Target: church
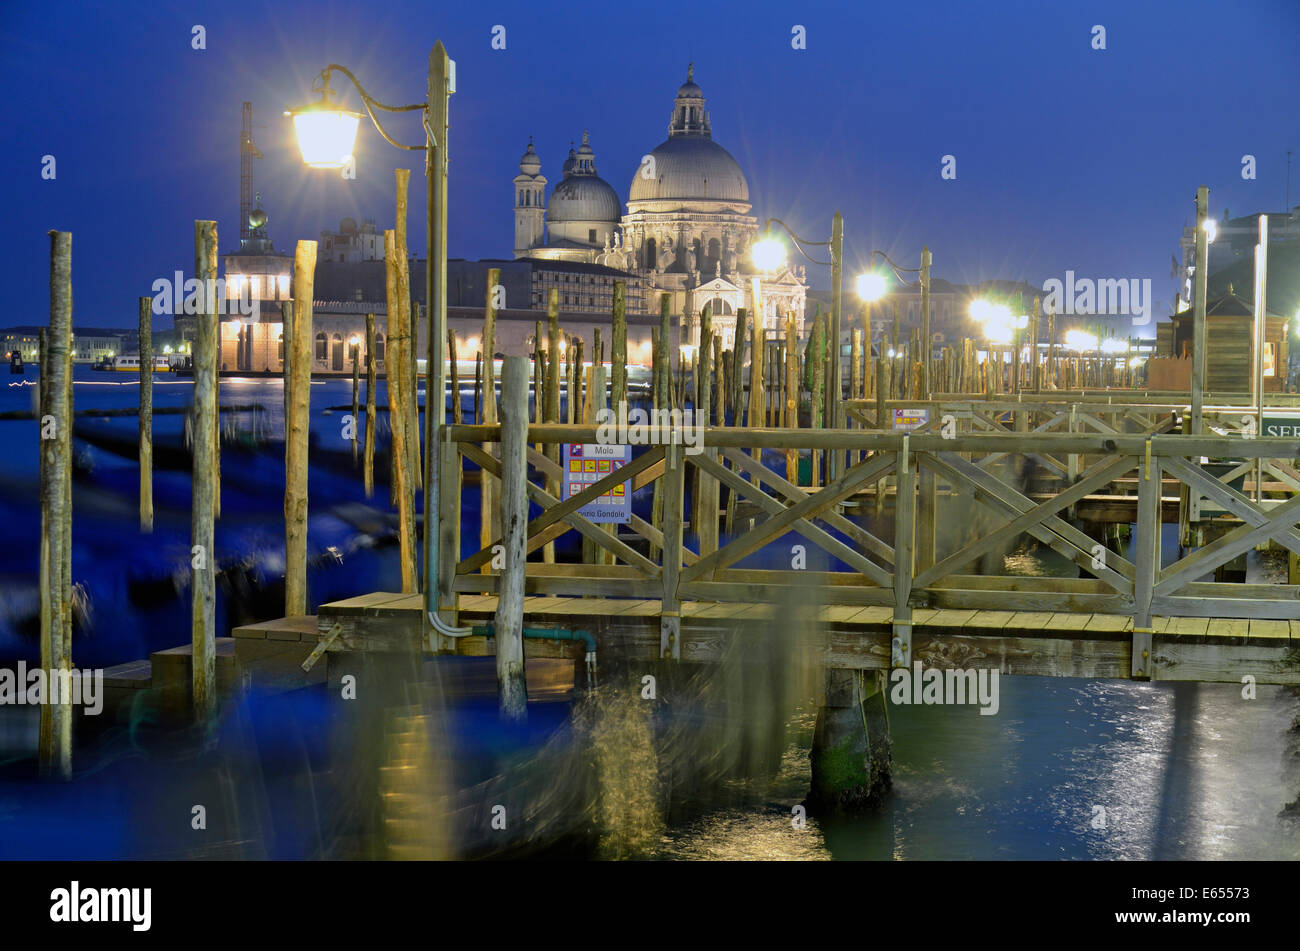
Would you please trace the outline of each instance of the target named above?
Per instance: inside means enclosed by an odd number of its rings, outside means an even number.
[[[515,258],[600,265],[636,277],[647,313],[658,314],[661,293],[671,295],[671,312],[681,320],[681,341],[698,346],[699,316],[705,304],[710,305],[713,326],[727,348],[733,344],[736,311],[742,307],[761,315],[767,332],[783,332],[785,317],[793,311],[802,335],[807,286],[804,269],[785,266],[773,273],[756,269],[749,251],[758,238],[759,222],[752,212],[748,184],[738,163],[727,150],[713,140],[709,113],[701,87],[694,80],[692,63],[675,97],[666,139],[643,156],[631,179],[626,207],[613,187],[599,175],[589,134],[584,131],[580,148],[570,150],[548,200],[541,158],[530,141],[520,161],[520,174],[514,178]]]

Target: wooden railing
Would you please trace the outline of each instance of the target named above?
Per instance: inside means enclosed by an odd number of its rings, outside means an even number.
[[[655,599],[661,602],[661,655],[679,656],[681,602],[773,602],[788,598],[815,599],[825,604],[890,606],[896,664],[910,657],[913,610],[920,608],[1109,614],[1132,619],[1135,673],[1150,642],[1151,616],[1300,619],[1300,586],[1203,582],[1197,579],[1267,541],[1300,554],[1300,473],[1291,465],[1300,454],[1300,440],[1120,433],[1091,413],[1081,432],[1057,432],[1040,424],[1034,432],[1010,432],[995,422],[976,432],[892,434],[847,430],[706,429],[699,454],[688,454],[682,445],[655,445],[576,496],[562,500],[548,490],[561,476],[557,463],[530,448],[528,496],[542,510],[527,526],[528,550],[533,553],[566,532],[576,531],[611,556],[614,564],[526,564],[529,594]],[[501,467],[493,452],[500,426],[454,425],[442,427],[442,562],[439,566],[439,604],[453,606],[457,592],[494,592],[498,580],[491,567],[495,540],[461,560],[459,526],[463,464],[468,460],[498,479]],[[1173,558],[1162,558],[1162,486],[1174,482],[1236,520],[1218,539]],[[1136,486],[1137,503],[1130,557],[1072,525],[1066,517],[1071,506],[1124,480]],[[585,519],[579,510],[615,485],[629,480],[634,490],[656,482],[662,495],[662,523],[656,526],[635,515],[620,535]],[[745,559],[791,532],[841,564],[842,570],[772,570],[738,567]],[[761,449],[839,454],[842,472],[822,486],[799,486],[755,458]],[[989,559],[1026,536],[1077,566],[1080,577],[1017,576]],[[723,487],[766,516],[720,540],[717,515]],[[875,521],[849,519],[844,501],[885,484],[891,486],[892,510]],[[597,443],[596,426],[530,425],[527,439],[532,444]],[[1056,480],[1052,492],[1029,495],[1018,473],[1027,459]],[[1255,484],[1255,498],[1229,484],[1251,470],[1270,473],[1277,481],[1267,490]],[[1240,464],[1216,477],[1204,459],[1235,459]],[[685,505],[688,483],[698,516],[693,526]]]

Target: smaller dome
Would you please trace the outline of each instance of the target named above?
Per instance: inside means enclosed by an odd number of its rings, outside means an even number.
[[[347,217],[341,220],[339,228],[340,234],[351,234],[356,233],[357,229],[356,221],[352,217]]]
[[[520,160],[520,169],[523,174],[533,176],[538,174],[541,169],[541,163],[530,136],[530,140],[525,152]]]
[[[259,207],[250,212],[248,223],[250,228],[257,229],[263,228],[267,222],[267,216],[264,210]]]

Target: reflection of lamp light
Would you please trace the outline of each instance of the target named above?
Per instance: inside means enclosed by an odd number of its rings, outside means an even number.
[[[1128,366],[1131,368],[1136,368],[1142,365],[1146,362],[1147,358],[1142,356],[1134,356],[1129,361]]]
[[[1213,243],[1217,235],[1217,222],[1212,218],[1207,217],[1203,223],[1202,227],[1206,234],[1207,243]]]
[[[1127,350],[1129,346],[1128,342],[1117,338],[1108,338],[1101,342],[1101,352],[1108,354],[1115,354],[1123,352]]]

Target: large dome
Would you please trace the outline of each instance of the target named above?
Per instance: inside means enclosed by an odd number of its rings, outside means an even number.
[[[678,89],[669,125],[669,138],[652,151],[653,165],[643,162],[634,175],[630,189],[629,202],[675,200],[727,201],[749,203],[747,182],[737,162],[724,148],[712,141],[710,120],[702,90],[694,81],[693,63],[688,68],[687,80]],[[645,174],[646,170],[654,172],[648,178]]]
[[[551,223],[582,221],[616,222],[620,219],[622,211],[620,200],[612,187],[602,179],[594,176],[568,176],[555,186],[546,208],[546,220]]]
[[[672,136],[652,151],[654,177],[646,178],[639,167],[630,186],[629,201],[666,200],[707,200],[749,202],[749,195],[747,182],[736,160],[722,147],[708,138],[700,136]]]

